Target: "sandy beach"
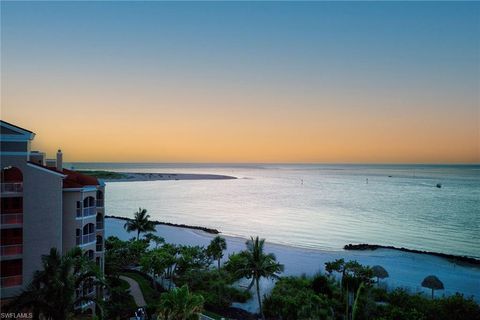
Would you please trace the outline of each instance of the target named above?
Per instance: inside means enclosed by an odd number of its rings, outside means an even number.
[[[232,179],[237,179],[236,177],[224,175],[208,174],[200,174],[160,173],[143,173],[121,172],[117,172],[124,177],[119,178],[109,179],[101,179],[107,182],[114,182],[137,181],[141,181],[174,180],[209,180]]]
[[[421,291],[428,293],[429,291],[422,288],[420,283],[427,276],[433,274],[439,277],[444,284],[446,290],[440,291],[435,295],[448,295],[459,292],[467,296],[474,296],[476,301],[480,301],[480,268],[474,266],[458,265],[443,258],[421,254],[405,252],[387,249],[380,249],[373,251],[348,251],[344,250],[334,251],[314,250],[280,245],[266,242],[266,251],[274,253],[280,263],[285,265],[284,275],[299,275],[303,274],[312,275],[319,271],[323,272],[325,262],[340,258],[351,260],[356,260],[365,265],[381,265],[389,272],[390,277],[383,282],[390,287],[404,287],[413,292]],[[170,243],[185,245],[196,245],[207,246],[215,235],[210,234],[202,231],[163,225],[156,225],[157,233]],[[123,240],[127,240],[135,235],[126,232],[123,227],[124,221],[112,218],[107,218],[105,236],[116,236]],[[244,249],[246,239],[222,235],[226,238],[227,246],[225,257],[234,252],[238,252]],[[259,308],[254,298],[246,303],[234,305],[253,313]],[[273,287],[273,281],[262,280],[262,294],[267,294]]]

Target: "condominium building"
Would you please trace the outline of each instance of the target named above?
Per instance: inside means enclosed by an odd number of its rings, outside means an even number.
[[[36,135],[31,131],[0,120],[1,164],[1,270],[1,299],[4,301],[16,295],[29,284],[35,271],[42,268],[41,256],[49,253],[51,248],[56,248],[61,254],[78,245],[87,257],[95,262],[103,271],[104,265],[104,199],[105,185],[96,178],[63,168],[63,154],[59,149],[54,160],[45,159],[45,153],[31,150],[31,143]],[[84,288],[76,294],[91,295],[98,294],[94,287]],[[89,305],[82,305],[77,308],[94,309]]]

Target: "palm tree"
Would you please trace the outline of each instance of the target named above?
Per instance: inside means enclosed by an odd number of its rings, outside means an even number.
[[[158,313],[158,319],[163,320],[189,320],[198,319],[198,315],[203,309],[203,304],[204,300],[203,296],[195,294],[189,292],[188,286],[185,285],[180,288],[176,288],[168,293],[164,293],[161,295]]]
[[[223,256],[223,251],[226,250],[227,246],[226,242],[224,238],[219,236],[216,236],[211,242],[207,248],[207,253],[215,260],[217,260],[218,268],[219,270],[220,268],[220,263],[221,259]]]
[[[134,219],[130,220],[129,220],[125,223],[124,227],[128,232],[137,231],[137,240],[139,240],[140,233],[149,232],[154,232],[155,230],[155,226],[153,222],[149,221],[150,215],[147,214],[147,210],[141,208],[140,207],[138,211],[134,213]]]
[[[98,300],[94,297],[86,295],[76,294],[78,290],[99,284],[104,285],[103,277],[95,264],[83,256],[81,249],[77,247],[68,252],[62,257],[55,247],[51,249],[49,255],[42,256],[42,261],[43,269],[34,273],[33,279],[26,289],[19,295],[7,306],[8,312],[20,312],[26,309],[33,310],[35,319],[42,316],[42,318],[56,320],[71,319],[74,314],[75,305],[84,302],[94,302],[102,316],[102,310]]]
[[[264,253],[264,247],[265,239],[261,239],[257,236],[256,238],[251,237],[251,239],[246,242],[247,250],[240,253],[243,258],[238,270],[237,271],[238,274],[252,280],[248,288],[249,291],[254,284],[256,285],[257,296],[261,315],[263,320],[265,317],[262,308],[262,303],[260,293],[260,287],[259,282],[261,278],[271,278],[278,279],[280,273],[284,270],[284,266],[276,261],[275,255],[271,253],[269,254]]]

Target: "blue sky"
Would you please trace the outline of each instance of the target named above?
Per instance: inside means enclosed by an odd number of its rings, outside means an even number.
[[[79,108],[73,101],[81,101],[86,109],[106,118],[116,109],[140,121],[154,118],[174,120],[191,116],[188,133],[209,132],[205,126],[195,127],[194,123],[203,121],[226,131],[230,141],[243,146],[241,138],[250,139],[250,134],[223,127],[213,119],[236,121],[265,140],[247,153],[258,153],[274,140],[284,141],[278,148],[289,147],[311,136],[321,138],[326,134],[340,137],[338,142],[315,151],[315,146],[305,145],[301,150],[308,150],[299,161],[323,160],[320,150],[330,149],[339,156],[325,157],[328,161],[345,159],[341,152],[353,142],[351,159],[364,160],[356,155],[373,135],[392,134],[392,139],[375,143],[370,151],[379,156],[389,148],[382,145],[422,135],[430,137],[411,150],[404,146],[398,153],[398,160],[414,161],[414,153],[438,141],[431,136],[438,135],[453,146],[422,155],[417,159],[449,160],[447,153],[457,153],[459,159],[478,160],[478,120],[480,53],[480,7],[478,3],[424,2],[72,2],[2,2],[2,68],[4,115],[28,125],[37,125],[29,116],[41,107],[49,119],[59,120],[58,111]],[[296,160],[274,149],[269,156],[252,160]],[[350,136],[335,132],[333,123],[344,132],[349,126],[353,128]],[[386,127],[375,128],[380,121],[392,121],[392,132]],[[292,133],[275,132],[279,123]],[[110,125],[123,124],[126,120],[119,116]],[[315,131],[316,123],[329,128],[322,132]],[[359,131],[366,133],[362,141],[354,141]],[[223,146],[227,143],[214,140],[209,143]],[[151,128],[147,133],[166,135]],[[136,114],[131,114],[131,103],[135,104]],[[201,154],[197,154],[191,159],[202,160]],[[253,117],[258,123],[246,123]],[[209,140],[213,134],[203,137]]]

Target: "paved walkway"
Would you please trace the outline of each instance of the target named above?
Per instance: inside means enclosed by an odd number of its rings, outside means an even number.
[[[140,287],[139,284],[133,279],[122,275],[121,274],[120,279],[127,281],[130,286],[130,294],[134,299],[134,300],[138,307],[144,307],[147,305]]]

